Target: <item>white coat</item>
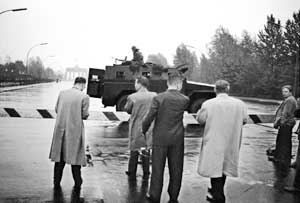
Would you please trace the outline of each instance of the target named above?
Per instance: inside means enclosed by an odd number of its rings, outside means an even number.
[[[241,144],[242,132],[242,127],[247,121],[247,110],[246,106],[242,101],[229,96],[225,93],[217,94],[217,97],[204,102],[201,109],[197,113],[197,121],[201,124],[205,125],[203,139],[199,157],[198,172],[201,176],[215,178],[222,177],[222,173],[227,176],[238,177],[238,168],[239,152]]]

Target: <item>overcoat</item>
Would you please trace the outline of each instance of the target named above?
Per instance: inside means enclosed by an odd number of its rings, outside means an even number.
[[[157,95],[155,92],[151,92],[146,90],[144,90],[132,94],[128,96],[126,105],[125,106],[125,111],[127,111],[127,113],[131,114],[130,118],[129,127],[129,150],[134,151],[138,150],[143,147],[151,147],[152,145],[152,128],[150,128],[146,134],[146,139],[142,134],[142,122],[146,116],[150,108],[152,101],[153,97]]]
[[[66,90],[60,92],[55,108],[57,115],[56,120],[50,152],[50,159],[55,162],[59,162],[61,158],[61,154],[63,154],[63,160],[68,164],[75,165],[79,165],[86,166],[85,147],[85,142],[84,125],[83,120],[87,118],[89,114],[88,110],[89,106],[89,96],[84,93],[78,89],[74,88]]]
[[[227,176],[238,177],[238,168],[239,152],[241,144],[242,132],[242,127],[247,121],[247,110],[246,106],[242,101],[229,96],[225,93],[217,94],[217,97],[204,102],[201,109],[197,113],[197,119],[199,123],[205,125],[204,132],[198,165],[198,172],[201,176],[214,178],[218,177],[222,177],[223,174]]]

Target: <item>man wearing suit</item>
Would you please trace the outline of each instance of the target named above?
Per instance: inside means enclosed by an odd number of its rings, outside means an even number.
[[[180,93],[182,86],[182,78],[178,73],[169,74],[167,83],[168,87],[167,91],[159,94],[153,98],[151,107],[149,113],[143,122],[142,129],[144,135],[154,119],[152,155],[152,173],[149,194],[147,194],[147,199],[153,202],[160,202],[160,200],[163,184],[163,178],[166,159],[168,157],[168,163],[170,178],[168,189],[170,200],[169,202],[176,203],[180,192],[183,168],[184,148],[184,137],[183,114],[185,109],[187,109],[189,101],[189,98]]]
[[[239,151],[241,146],[242,130],[243,124],[247,123],[247,109],[245,104],[241,100],[228,96],[229,88],[229,83],[224,80],[218,80],[215,85],[216,98],[208,100],[203,103],[201,108],[197,113],[197,119],[199,123],[205,126],[199,158],[198,173],[202,176],[211,178],[211,186],[208,190],[207,200],[211,202],[220,203],[225,203],[224,187],[227,176],[236,177],[238,176],[238,167]]]
[[[50,153],[49,157],[51,161],[55,162],[54,167],[54,188],[59,189],[64,167],[66,163],[72,165],[72,173],[75,184],[73,189],[80,189],[82,183],[81,172],[81,166],[86,166],[85,148],[85,144],[84,125],[83,120],[89,116],[88,107],[89,109],[89,96],[81,91],[85,88],[86,82],[85,78],[77,77],[75,80],[73,88],[60,92],[56,105],[55,110],[57,114]]]
[[[137,92],[132,94],[128,96],[126,105],[125,106],[125,111],[130,114],[129,131],[129,141],[130,157],[128,165],[128,170],[126,173],[130,180],[136,180],[136,176],[138,160],[139,155],[141,155],[142,164],[143,170],[143,179],[148,180],[150,172],[149,171],[149,164],[150,154],[149,149],[152,144],[152,130],[149,130],[145,137],[141,134],[142,122],[146,116],[150,108],[153,97],[157,95],[155,92],[148,91],[149,81],[146,77],[141,76],[135,79],[135,88]],[[141,151],[141,154],[138,152]]]

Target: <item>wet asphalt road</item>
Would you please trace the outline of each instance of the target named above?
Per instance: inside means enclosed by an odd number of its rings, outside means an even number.
[[[54,202],[59,199],[69,203],[72,199],[72,188],[73,182],[70,168],[66,167],[62,183],[62,193],[54,193],[52,187],[52,175],[53,165],[48,158],[55,119],[0,118],[0,202]],[[81,193],[84,198],[85,202],[123,202],[145,202],[144,195],[148,187],[148,183],[141,180],[141,172],[139,168],[137,182],[128,182],[124,174],[128,161],[127,138],[128,124],[115,122],[103,123],[96,121],[85,121],[87,142],[91,147],[95,166],[82,168],[84,182]],[[282,187],[291,183],[294,173],[293,169],[289,173],[284,174],[268,161],[265,152],[268,147],[275,143],[276,135],[276,130],[256,125],[245,125],[240,158],[240,178],[229,179],[226,194],[229,202],[299,202],[298,197],[283,192]],[[185,143],[185,159],[183,185],[179,200],[183,202],[205,202],[205,194],[208,180],[197,175],[196,170],[201,140],[197,128],[187,127]],[[71,87],[72,83],[68,82],[44,84],[29,88],[0,93],[0,107],[13,107],[31,109],[42,108],[53,109],[60,90]],[[260,112],[267,113],[274,112],[277,106],[247,103],[250,112]],[[91,98],[91,110],[101,110],[103,107],[100,100]],[[295,135],[293,138],[293,152],[295,152],[298,142]],[[162,202],[166,202],[169,198],[164,187]],[[114,111],[114,107],[108,107],[106,111]],[[169,178],[166,174],[165,184]]]

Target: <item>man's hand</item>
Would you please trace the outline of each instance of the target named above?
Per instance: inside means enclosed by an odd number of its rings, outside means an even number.
[[[145,137],[146,140],[146,133],[143,133],[143,132],[142,128],[140,132],[141,134],[141,135]]]
[[[279,125],[277,121],[276,123],[274,123],[273,127],[276,129],[280,128],[279,127]]]
[[[276,129],[278,129],[280,126],[280,118],[277,118],[274,123],[273,127]]]

